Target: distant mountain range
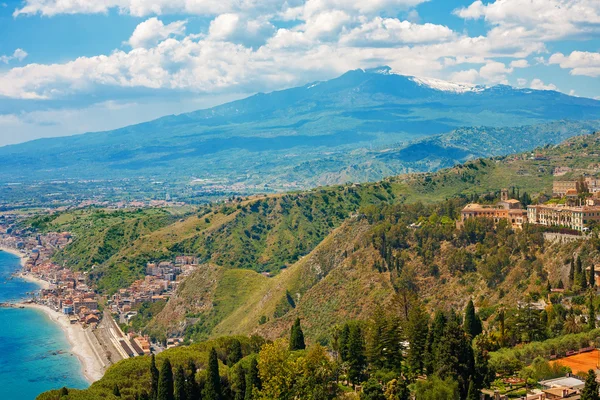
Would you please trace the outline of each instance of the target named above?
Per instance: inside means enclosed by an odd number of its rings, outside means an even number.
[[[291,184],[303,187],[354,180],[372,180],[401,172],[431,170],[475,157],[504,154],[531,149],[600,128],[600,101],[570,96],[557,92],[515,88],[503,85],[487,87],[396,75],[387,66],[369,70],[353,70],[335,79],[267,94],[260,94],[209,109],[178,115],[174,115],[112,131],[41,140],[0,148],[0,182],[48,181],[62,179],[113,179],[145,177],[189,184],[193,179],[227,184],[268,185],[275,190]]]

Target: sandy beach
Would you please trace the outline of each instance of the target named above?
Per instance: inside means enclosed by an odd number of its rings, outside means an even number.
[[[100,379],[103,375],[105,370],[105,366],[97,350],[92,344],[87,335],[92,335],[89,328],[84,329],[80,324],[71,324],[67,316],[59,312],[53,310],[46,306],[28,303],[23,306],[36,309],[43,312],[53,321],[59,325],[64,332],[71,346],[71,352],[78,357],[82,365],[84,377],[91,383]]]
[[[31,282],[37,285],[41,289],[48,289],[52,286],[49,282],[39,278],[31,274],[23,272],[20,272],[14,275],[17,277],[26,281]]]

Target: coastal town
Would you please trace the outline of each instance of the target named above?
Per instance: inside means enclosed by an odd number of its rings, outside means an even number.
[[[100,295],[88,284],[87,273],[72,270],[52,261],[52,255],[74,241],[70,232],[54,232],[32,235],[18,230],[15,218],[1,216],[0,221],[0,249],[11,253],[21,258],[22,269],[16,273],[16,277],[35,283],[41,289],[30,293],[30,298],[1,304],[5,307],[31,307],[41,310],[58,323],[65,332],[85,368],[84,372],[90,381],[99,380],[107,367],[122,359],[155,353],[181,344],[182,339],[173,337],[162,343],[129,328],[126,334],[122,329],[137,314],[136,307],[143,303],[167,302],[182,280],[198,267],[198,261],[196,257],[179,256],[171,261],[148,262],[145,277],[109,296]]]

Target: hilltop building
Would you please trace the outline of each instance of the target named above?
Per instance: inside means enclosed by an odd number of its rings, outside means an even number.
[[[530,205],[527,209],[527,216],[529,223],[547,226],[560,226],[584,232],[586,224],[593,222],[600,222],[600,206],[570,206],[558,204],[547,204],[545,205]]]
[[[569,191],[573,190],[577,193],[581,193],[584,189],[581,181],[575,180],[553,180],[553,188],[552,192],[554,197],[562,197],[566,196]]]
[[[487,205],[481,205],[476,203],[472,203],[465,206],[461,212],[461,219],[459,223],[462,224],[466,220],[470,218],[486,218],[494,220],[495,224],[502,220],[507,220],[514,227],[520,228],[523,224],[527,222],[527,211],[523,209],[520,200],[510,199],[508,193],[508,189],[502,189],[501,194],[501,200],[495,206]]]

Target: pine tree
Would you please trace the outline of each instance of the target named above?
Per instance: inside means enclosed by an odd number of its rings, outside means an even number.
[[[189,358],[187,370],[188,374],[186,378],[186,398],[189,400],[200,400],[201,395],[199,386],[196,380],[196,375],[197,369],[195,364],[193,360]]]
[[[464,329],[467,334],[472,338],[482,333],[481,319],[476,315],[474,305],[472,300],[470,299],[465,309]]]
[[[473,351],[470,338],[465,333],[463,329],[460,325],[456,316],[451,314],[445,327],[435,362],[435,373],[442,379],[451,378],[459,383],[459,390],[462,397],[466,396],[468,389],[468,379],[474,374],[474,360]]]
[[[580,400],[600,400],[599,390],[599,386],[596,380],[596,375],[595,370],[591,369],[588,371],[588,375],[585,381],[585,385],[581,393]]]
[[[409,343],[409,348],[407,354],[407,362],[409,370],[415,374],[419,374],[423,371],[424,365],[424,361],[423,357],[426,348],[428,335],[428,317],[420,304],[415,304],[411,309],[409,313],[409,319],[407,325],[407,339]]]
[[[221,400],[221,381],[219,373],[219,368],[217,355],[216,351],[213,347],[210,352],[207,371],[207,376],[203,394],[203,400]]]
[[[360,326],[353,324],[350,328],[348,343],[348,362],[349,366],[348,375],[349,381],[354,385],[361,382],[363,376],[363,372],[366,367],[366,360],[363,335]]]
[[[254,392],[261,389],[261,384],[259,376],[258,363],[256,357],[251,359],[247,374],[246,375],[246,385],[245,400],[250,400],[254,399]]]
[[[432,322],[431,327],[428,332],[427,342],[424,357],[425,357],[424,366],[427,374],[429,375],[433,373],[435,368],[435,364],[437,356],[439,344],[442,339],[447,321],[446,316],[441,311],[437,311]]]
[[[158,394],[159,372],[159,371],[156,365],[155,356],[153,353],[151,356],[151,364],[150,368],[151,380],[151,390],[150,395],[153,400],[155,400]]]
[[[594,302],[594,298],[595,298],[593,290],[590,290],[589,296],[588,307],[588,330],[592,330],[596,328],[596,319]]]
[[[186,387],[186,379],[185,372],[181,364],[176,370],[174,381],[174,396],[175,400],[188,400],[185,385]]]
[[[233,339],[231,343],[229,345],[227,351],[228,356],[227,357],[227,362],[230,367],[237,363],[237,362],[243,358],[242,349],[240,341],[236,339]]]
[[[348,344],[350,332],[350,326],[347,322],[343,327],[340,333],[339,340],[339,349],[340,357],[342,361],[347,361],[348,353]]]
[[[376,369],[383,369],[386,364],[384,350],[386,347],[384,340],[386,320],[382,309],[379,305],[375,310],[375,311],[368,327],[368,334],[366,346],[366,351],[370,364]]]
[[[169,359],[167,358],[162,364],[160,372],[158,385],[157,400],[174,400],[174,391],[173,376],[172,367]]]
[[[300,320],[301,319],[297,318],[294,323],[291,329],[290,334],[290,340],[289,347],[290,351],[303,350],[305,349],[305,345],[303,332],[300,324]]]

